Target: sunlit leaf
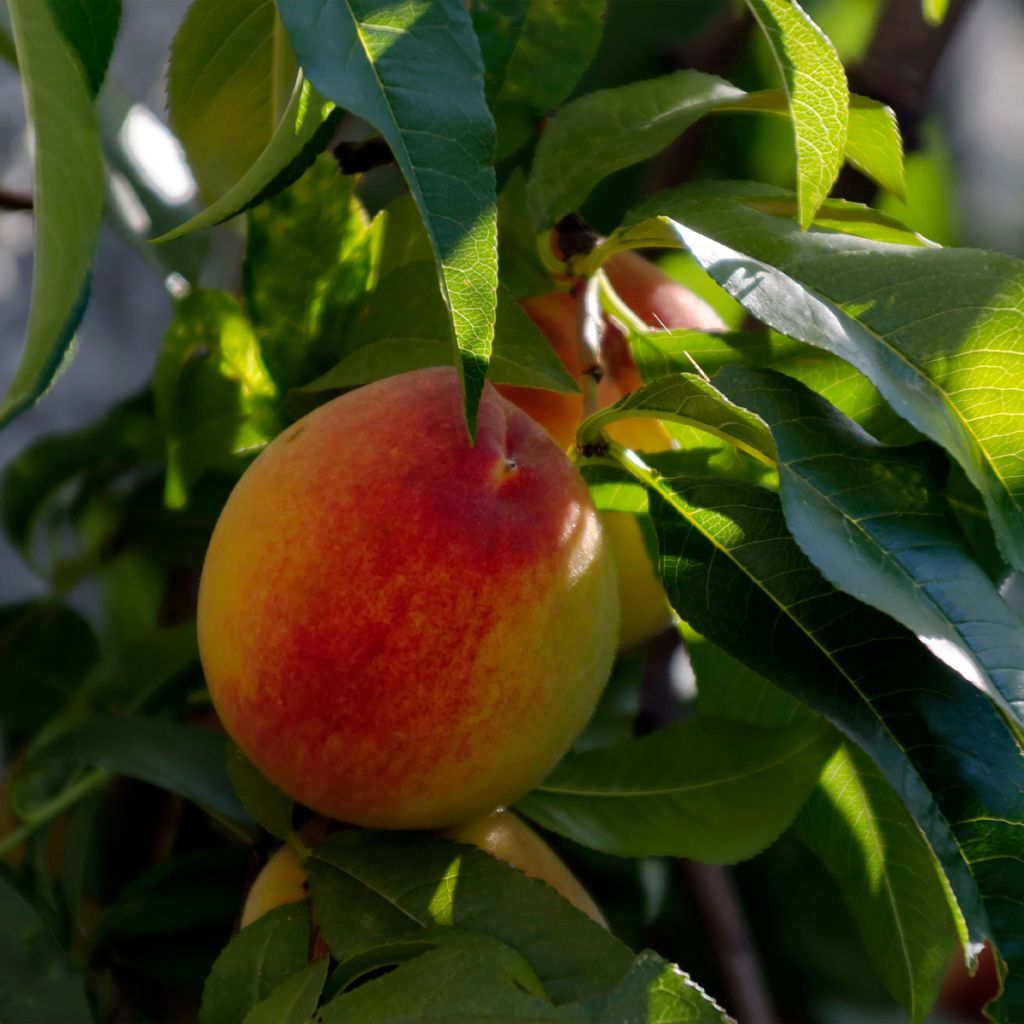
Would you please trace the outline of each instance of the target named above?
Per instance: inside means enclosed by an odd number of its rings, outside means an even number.
[[[876,767],[857,749],[843,744],[829,761],[817,790],[811,797],[797,822],[802,836],[835,877],[877,969],[893,996],[909,1009],[913,1024],[920,1024],[933,1005],[956,936],[933,855],[921,833]]]
[[[810,225],[818,208],[827,196],[840,170],[846,148],[849,113],[849,93],[845,73],[834,46],[794,0],[746,0],[766,36],[782,77],[789,103],[796,143],[799,222],[804,229]]]
[[[314,85],[341,107],[371,124],[387,141],[419,207],[435,252],[442,295],[449,313],[456,358],[465,397],[465,415],[470,436],[475,436],[476,411],[484,383],[494,330],[497,278],[495,177],[492,163],[495,141],[494,123],[484,99],[482,59],[469,15],[462,0],[441,0],[394,5],[386,0],[293,0],[278,7],[302,67]]]
[[[186,150],[191,168],[205,196],[219,199],[249,171],[274,136],[295,85],[297,66],[286,34],[280,24],[273,0],[192,0],[171,47],[167,84],[168,111],[172,127]]]

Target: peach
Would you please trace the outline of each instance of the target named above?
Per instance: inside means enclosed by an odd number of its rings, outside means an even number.
[[[619,649],[625,651],[640,645],[667,628],[671,621],[671,608],[644,545],[639,526],[633,517],[620,513],[601,514],[615,559],[621,611]],[[652,327],[722,330],[726,325],[710,306],[635,252],[622,252],[603,265],[614,290],[643,322]],[[543,332],[568,371],[579,380],[582,369],[579,356],[577,299],[568,292],[556,292],[522,301],[523,308]],[[571,448],[583,411],[583,397],[530,388],[500,385],[498,390],[539,422],[562,448]],[[605,374],[598,387],[598,404],[605,408],[641,386],[642,381],[625,337],[609,323],[602,339],[602,356]],[[670,437],[657,420],[626,420],[612,425],[607,432],[613,439],[638,451],[659,451],[671,447]]]
[[[603,927],[607,925],[600,910],[572,872],[544,840],[511,811],[501,808],[467,823],[447,830],[442,835],[455,841],[475,846],[530,876],[548,883],[568,901]],[[271,856],[252,884],[243,907],[240,925],[242,929],[275,907],[306,899],[306,877],[295,848],[284,845]]]
[[[264,450],[238,482],[219,518],[207,554],[200,588],[198,618],[200,653],[213,701],[229,735],[270,780],[298,801],[330,817],[373,828],[433,828],[456,824],[520,797],[547,774],[587,721],[611,667],[619,618],[613,562],[585,484],[566,456],[537,424],[488,385],[481,400],[475,446],[467,439],[456,372],[446,367],[405,373],[347,393],[293,424]]]

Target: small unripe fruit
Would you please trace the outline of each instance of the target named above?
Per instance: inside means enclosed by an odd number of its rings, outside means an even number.
[[[671,608],[645,547],[638,523],[631,515],[602,512],[602,519],[616,563],[621,612],[619,649],[624,652],[647,641],[671,625]],[[603,267],[615,292],[645,324],[654,328],[724,329],[724,322],[710,306],[635,252],[622,252],[611,258]],[[547,339],[569,373],[581,381],[578,326],[580,311],[577,299],[565,291],[522,300],[522,306]],[[563,449],[572,447],[583,412],[583,397],[531,388],[501,385],[498,390],[542,425]],[[609,322],[602,338],[603,377],[597,388],[598,406],[607,407],[643,385],[625,337]],[[658,452],[671,448],[671,439],[658,421],[628,419],[611,424],[606,431],[613,440],[638,451]]]
[[[467,438],[457,375],[450,367],[401,374],[351,392],[317,409],[280,435],[244,473],[221,514],[207,553],[200,590],[198,619],[200,650],[212,698],[229,735],[265,775],[293,798],[331,818],[379,828],[432,828],[455,824],[514,800],[543,779],[585,724],[610,670],[619,622],[613,563],[585,484],[567,458],[536,423],[487,385],[481,400],[475,446]]]

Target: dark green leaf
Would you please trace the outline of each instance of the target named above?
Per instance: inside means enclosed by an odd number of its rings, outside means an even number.
[[[600,42],[606,0],[577,0],[569,5],[557,0],[477,0],[471,8],[474,27],[480,43],[486,70],[485,93],[497,125],[497,160],[511,154],[527,141],[537,121],[566,97],[590,62]]]
[[[69,354],[71,340],[87,300],[90,271],[102,216],[104,180],[97,119],[82,68],[62,36],[48,4],[33,0],[8,0],[28,114],[35,136],[34,201],[35,249],[31,306],[21,360],[6,396],[0,402],[0,427],[37,400],[51,383]]]
[[[109,480],[122,471],[159,460],[162,454],[162,442],[148,400],[132,399],[115,407],[105,418],[76,432],[41,439],[23,450],[5,469],[0,490],[0,518],[9,540],[30,560],[33,526],[42,515],[53,498],[65,495],[68,485],[77,478],[83,478],[83,487],[90,480]]]
[[[525,956],[551,998],[562,1001],[598,993],[624,974],[629,964],[629,950],[545,884],[529,877],[481,851],[423,835],[359,831],[337,834],[315,849],[306,862],[316,917],[334,956],[341,961],[375,944],[420,934],[423,929],[446,924],[482,933],[505,943]]]
[[[224,736],[218,733],[155,718],[86,716],[69,729],[34,753],[33,760],[55,759],[92,765],[155,785],[214,810],[235,821],[249,823],[249,817],[233,792],[224,767]]]
[[[368,299],[346,342],[351,354],[301,391],[310,392],[356,387],[400,372],[450,363],[450,343],[447,339],[447,315],[436,286],[436,278],[429,263],[409,263],[386,277]],[[499,289],[494,349],[487,375],[492,381],[566,392],[579,390],[541,331],[504,287]]]
[[[246,1015],[243,1024],[305,1024],[313,1015],[327,976],[329,958],[323,957],[301,969],[280,983],[268,996],[252,1007]]]
[[[521,956],[507,946],[486,937],[456,933],[450,940],[402,965],[385,977],[368,982],[354,991],[340,995],[322,1008],[318,1017],[323,1024],[341,1024],[351,1022],[362,1024],[410,1024],[421,1021],[478,1022],[493,1021],[558,1021],[564,1019],[554,1005],[524,989],[521,978],[524,965]]]
[[[421,212],[437,258],[442,295],[449,313],[456,356],[464,391],[467,428],[475,436],[476,411],[484,382],[494,330],[497,277],[495,177],[493,172],[494,124],[484,100],[482,59],[463,0],[439,0],[431,5],[395,5],[383,0],[291,0],[278,8],[301,64],[311,81],[337,104],[376,127],[390,147]]]
[[[805,557],[787,531],[777,495],[740,483],[663,476],[654,471],[643,476],[650,487],[651,514],[658,531],[661,575],[673,607],[703,635],[828,718],[872,757],[926,836],[946,876],[974,942],[991,934],[1010,966],[1005,1012],[1011,1020],[1024,1006],[1024,944],[1019,939],[1024,898],[1024,873],[1017,869],[1024,827],[1024,759],[1007,722],[987,697],[941,663],[897,623],[831,587]]]
[[[247,309],[259,338],[263,357],[278,387],[284,390],[308,383],[337,361],[356,306],[374,282],[382,220],[372,225],[353,191],[357,179],[340,175],[336,160],[329,154],[321,156],[296,184],[249,212],[248,239],[243,272]]]
[[[724,1024],[731,1020],[685,973],[648,950],[637,957],[615,990],[572,1004],[555,1005],[530,994],[516,978],[517,961],[510,953],[467,937],[461,942],[450,942],[409,962],[393,972],[333,1001],[321,1011],[324,1024],[357,1021],[361,1024],[411,1024],[422,1021],[441,1021],[457,1024],[469,1022],[504,1024],[547,1021],[582,1024]]]
[[[228,192],[254,164],[272,140],[295,84],[297,67],[286,33],[281,26],[272,0],[193,0],[172,44],[167,82],[169,120],[185,149],[194,174],[204,194],[217,198]]]
[[[582,1024],[605,1024],[612,1021],[642,1024],[729,1024],[732,1020],[684,971],[662,959],[649,949],[637,955],[626,977],[614,991],[569,1008],[568,1020]]]
[[[849,93],[845,73],[834,47],[799,5],[789,0],[746,0],[766,36],[782,77],[788,98],[796,143],[799,222],[804,229],[811,224],[817,210],[828,194],[840,170],[846,146],[849,111]]]
[[[280,791],[252,764],[232,742],[226,745],[226,763],[228,776],[235,792],[245,809],[257,824],[273,835],[286,841],[294,832],[292,820],[294,806],[292,799]]]
[[[932,853],[919,830],[888,783],[862,752],[845,744],[838,749],[826,767],[820,783],[798,819],[799,832],[837,880],[875,966],[891,993],[910,1011],[912,1024],[919,1024],[932,1007],[955,939],[955,930]]]
[[[81,62],[87,78],[91,94],[95,97],[103,83],[116,38],[121,16],[121,0],[48,0],[51,13],[65,37],[72,45]]]
[[[225,948],[215,962],[205,983],[199,1019],[200,1024],[237,1024],[245,1019],[247,1013],[274,992],[277,987],[306,965],[310,933],[309,913],[306,904],[287,904],[273,909],[237,934]]]
[[[595,185],[609,174],[657,153],[703,115],[724,104],[743,97],[744,92],[719,77],[687,69],[656,79],[594,92],[572,102],[551,119],[539,141],[528,183],[529,203],[537,227],[548,227],[580,206]]]
[[[934,653],[988,692],[1011,715],[1024,724],[1024,626],[968,551],[941,493],[944,466],[927,448],[889,448],[879,444],[820,397],[797,382],[769,371],[730,367],[716,375],[715,384],[734,401],[759,415],[772,429],[779,455],[780,491],[787,522],[801,548],[832,583],[892,616],[918,635]]]
[[[74,972],[66,955],[33,908],[4,877],[0,876],[0,1001],[0,1019],[25,1024],[49,1024],[54,1021],[87,1022],[93,1020],[81,979]]]
[[[708,272],[755,315],[787,335],[838,354],[866,375],[900,415],[951,453],[984,496],[1003,552],[1015,567],[1024,566],[1024,465],[1019,458],[1017,422],[1024,413],[1024,393],[1009,386],[1024,366],[1022,287],[1024,264],[1009,256],[978,251],[889,245],[827,230],[800,231],[790,220],[758,210],[760,185],[716,184],[681,188],[652,199],[630,216],[631,225],[648,224],[651,236],[662,231],[662,244],[684,244]]]
[[[786,729],[762,729],[735,722],[695,719],[641,738],[566,758],[541,785],[517,803],[517,808],[546,828],[602,852],[633,857],[660,855],[684,857],[708,863],[734,863],[759,853],[790,825],[816,784],[820,770],[836,745],[834,733],[817,722],[805,722]]]
[[[31,734],[62,707],[76,686],[96,661],[99,651],[96,639],[87,622],[71,608],[47,600],[34,603],[0,607],[0,663],[3,667],[4,682],[0,689],[0,725],[7,741],[16,741]]]
[[[173,320],[164,337],[152,379],[156,414],[167,439],[167,480],[165,499],[171,508],[185,504],[189,488],[205,468],[231,469],[235,456],[260,450],[280,430],[275,408],[276,388],[263,363],[259,341],[235,297],[223,292],[196,290],[179,301]]]
[[[210,925],[217,925],[220,932],[237,918],[250,854],[238,846],[179,856],[173,856],[124,885],[110,905],[104,909],[96,927],[97,938],[106,939],[112,936],[143,936],[189,932]],[[182,936],[184,942],[191,937]]]

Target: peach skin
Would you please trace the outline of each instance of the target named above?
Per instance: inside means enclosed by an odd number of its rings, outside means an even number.
[[[207,552],[200,589],[198,617],[200,652],[212,699],[229,735],[270,780],[302,804],[338,820],[379,828],[433,828],[456,824],[516,799],[545,777],[585,724],[611,669],[618,626],[615,568],[586,486],[564,453],[535,422],[487,385],[480,404],[476,445],[467,440],[457,373],[447,366],[402,374],[352,391],[313,411],[274,440],[244,473],[222,511]]]

